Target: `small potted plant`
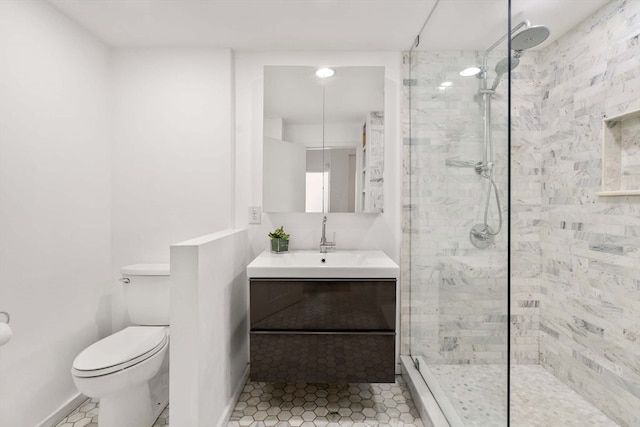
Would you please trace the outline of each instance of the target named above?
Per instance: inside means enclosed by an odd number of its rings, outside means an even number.
[[[283,226],[277,228],[274,232],[270,232],[268,235],[271,239],[271,252],[276,253],[282,253],[288,251],[289,238],[289,234],[286,234],[283,229]]]

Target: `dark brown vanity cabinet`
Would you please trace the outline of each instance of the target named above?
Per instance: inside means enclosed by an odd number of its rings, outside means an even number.
[[[250,373],[252,381],[277,382],[393,382],[395,375],[396,279],[250,279]]]

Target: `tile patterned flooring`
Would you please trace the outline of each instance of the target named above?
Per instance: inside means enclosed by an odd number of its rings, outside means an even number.
[[[98,427],[98,399],[88,399],[74,410],[57,424],[54,427]],[[169,407],[166,407],[155,422],[153,427],[169,427]]]
[[[404,380],[401,376],[396,376],[396,383],[352,384],[282,384],[247,382],[226,427],[281,427],[342,426],[357,427],[376,426],[433,427],[429,419],[421,420],[416,410]],[[512,427],[613,427],[619,426],[539,365],[519,365],[512,367]],[[504,377],[504,367],[483,365],[458,365],[454,366],[440,366],[437,373],[443,380],[441,384],[449,396],[455,391],[455,397],[451,402],[467,427],[504,427],[504,399],[496,398],[505,393],[499,388],[506,383],[499,378]],[[59,423],[55,427],[97,427],[97,401],[89,398]],[[167,407],[152,427],[169,427],[169,408]]]
[[[360,427],[370,426],[419,427],[432,427],[430,421],[422,422],[413,403],[405,381],[401,376],[396,376],[396,383],[348,384],[282,384],[247,382],[227,426],[232,427],[283,427],[287,426],[300,427],[321,426],[332,427],[337,426]],[[89,398],[55,427],[97,427],[97,401]],[[152,427],[169,426],[169,407],[167,407]]]
[[[55,427],[97,427],[98,413],[98,403],[97,399],[88,399],[79,406],[57,424]]]
[[[431,427],[430,421],[423,423],[414,405],[405,381],[401,376],[396,376],[396,383],[326,384],[313,384],[309,383],[283,384],[248,382],[243,391],[228,423],[227,427],[278,427],[291,426],[295,427],[328,426],[380,426]]]

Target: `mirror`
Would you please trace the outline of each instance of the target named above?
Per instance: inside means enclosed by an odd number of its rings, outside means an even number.
[[[271,212],[383,212],[384,133],[384,67],[334,67],[335,74],[327,79],[315,76],[318,68],[309,66],[266,66],[264,70],[263,183],[263,211]]]

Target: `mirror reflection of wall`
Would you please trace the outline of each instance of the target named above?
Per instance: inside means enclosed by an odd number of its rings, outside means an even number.
[[[318,149],[310,148],[306,150],[306,167],[305,174],[306,191],[305,198],[306,202],[305,207],[305,212],[324,212],[324,206],[328,206],[329,202],[328,197],[329,191],[324,191],[329,185],[329,172],[324,169],[324,153],[322,148]]]
[[[268,212],[383,212],[382,185],[384,146],[384,67],[338,67],[334,76],[328,79],[320,79],[315,75],[316,67],[266,66],[265,70],[264,93],[264,124],[263,211]]]

